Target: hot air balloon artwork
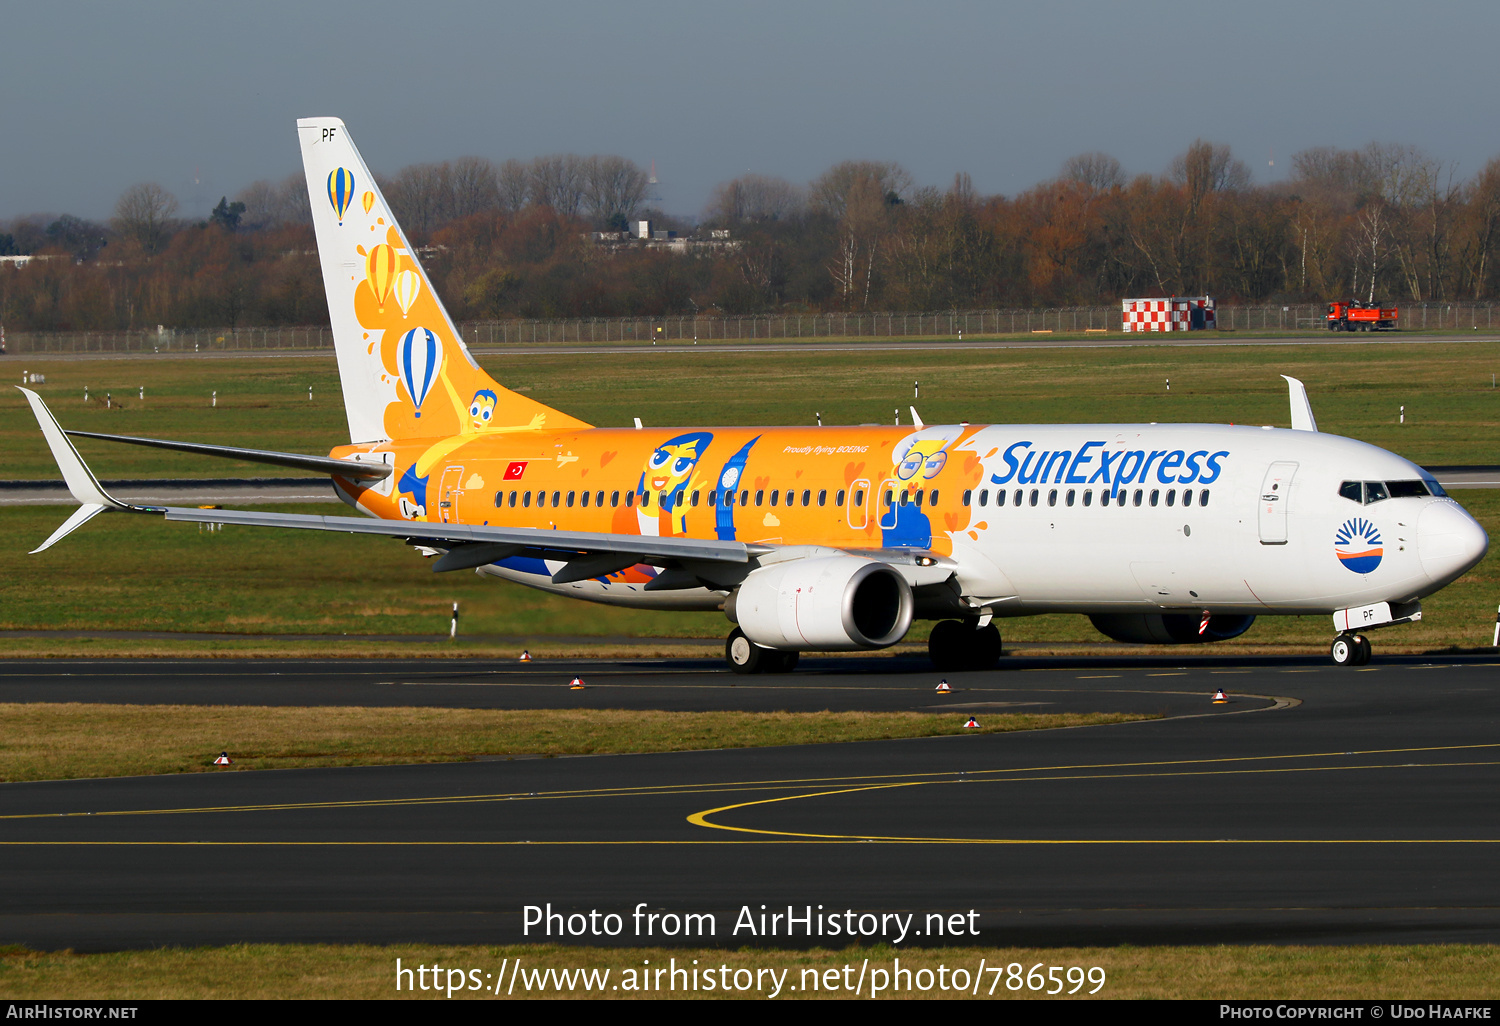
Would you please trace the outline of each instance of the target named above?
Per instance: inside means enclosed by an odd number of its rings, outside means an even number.
[[[340,225],[353,200],[355,185],[354,175],[345,168],[339,167],[329,174],[327,185],[328,197],[334,209]]]
[[[396,276],[393,288],[393,294],[405,317],[421,290],[420,277],[413,271],[409,269],[400,271]]]
[[[435,380],[439,369],[441,356],[438,341],[434,333],[426,328],[418,326],[405,333],[401,338],[398,354],[400,375],[413,402],[417,408],[416,417],[421,418],[420,408]]]
[[[374,202],[374,195],[373,191],[365,191],[362,196],[362,206],[365,213],[369,214]]]
[[[383,312],[385,302],[390,293],[398,265],[398,261],[394,249],[385,243],[372,248],[366,258],[367,281],[377,301],[379,311]]]

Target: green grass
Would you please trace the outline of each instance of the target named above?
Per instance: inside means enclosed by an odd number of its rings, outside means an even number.
[[[543,353],[484,357],[485,366],[505,385],[601,426],[629,426],[634,416],[658,425],[812,424],[818,410],[827,424],[889,423],[898,407],[907,421],[914,379],[923,382],[919,410],[926,421],[1041,423],[1147,421],[1289,423],[1283,372],[1306,381],[1321,429],[1370,441],[1422,463],[1500,463],[1500,391],[1490,388],[1491,373],[1500,369],[1500,342],[1468,343],[1307,347],[1263,345],[1202,348],[1171,347],[737,354],[672,347],[638,353],[585,357]],[[49,383],[37,387],[65,427],[319,453],[348,440],[335,365],[331,356],[209,360],[144,356],[132,359],[89,361],[25,361],[24,369],[45,372]],[[79,446],[101,477],[228,476],[279,472],[263,467],[84,440]],[[58,477],[21,395],[0,391],[0,438],[6,456],[0,476],[9,480]],[[97,400],[108,389],[125,407],[106,410]],[[218,409],[208,406],[213,389],[219,392]],[[96,399],[81,402],[85,383]],[[1403,404],[1408,423],[1396,423]]]
[[[966,713],[934,714],[903,712],[684,712],[578,709],[508,710],[411,707],[316,707],[154,706],[75,703],[0,703],[0,782],[279,768],[409,764],[466,761],[479,757],[550,756],[689,751],[1004,732],[1127,722],[1157,717],[1132,714],[985,714],[980,728],[964,728]],[[232,767],[213,767],[213,757],[227,750],[235,761]],[[567,692],[561,676],[557,692]]]
[[[1282,371],[1307,381],[1321,429],[1370,440],[1423,463],[1500,463],[1500,392],[1490,388],[1491,369],[1500,365],[1500,343],[1021,350],[918,352],[731,354],[667,349],[594,358],[545,354],[485,358],[488,368],[504,383],[600,425],[628,424],[637,414],[650,424],[811,423],[818,409],[827,423],[884,421],[911,403],[911,381],[923,382],[919,409],[926,420],[1037,422],[1108,421],[1232,421],[1285,424],[1288,414]],[[45,554],[26,556],[67,514],[63,507],[0,508],[0,550],[13,554],[0,584],[0,629],[223,631],[246,634],[245,643],[0,640],[0,654],[265,652],[255,634],[444,634],[452,601],[461,602],[464,634],[522,636],[722,637],[728,626],[718,613],[660,613],[587,604],[460,572],[440,575],[398,541],[229,527],[215,535],[142,517],[102,516]],[[25,362],[49,377],[40,389],[66,427],[320,453],[348,438],[333,358],[195,359],[144,356],[132,360]],[[1424,602],[1425,620],[1377,636],[1380,651],[1487,645],[1500,578],[1494,553],[1463,579]],[[100,477],[279,475],[273,468],[84,440],[79,444]],[[59,476],[20,393],[0,391],[0,438],[7,454],[0,476],[14,480]],[[1001,623],[1009,641],[1102,641],[1082,616],[1045,616]],[[1330,633],[1325,617],[1262,619],[1243,642],[1323,648]],[[357,643],[275,642],[279,653],[417,654],[414,646]],[[1463,490],[1457,498],[1500,538],[1500,494]],[[107,389],[126,397],[124,410],[81,403],[85,382],[96,397]],[[1396,424],[1399,406],[1407,406],[1407,424]],[[219,408],[207,407],[213,389],[219,390]],[[909,640],[924,641],[925,624]]]
[[[324,945],[238,945],[219,948],[182,948],[90,954],[0,949],[0,988],[10,1000],[65,999],[448,999],[444,992],[396,990],[396,967],[432,969],[474,970],[494,978],[520,958],[522,969],[609,969],[603,997],[723,997],[720,991],[667,995],[615,990],[627,970],[674,965],[715,969],[787,971],[779,1000],[820,997],[850,998],[849,992],[821,990],[822,981],[844,978],[843,967],[850,966],[850,990],[863,968],[892,974],[897,957],[916,983],[917,971],[962,968],[972,974],[981,966],[1037,965],[1104,969],[1105,981],[1095,999],[1308,1000],[1493,999],[1500,947],[1472,945],[1272,947],[1267,945],[1097,948],[903,947],[878,946],[799,951],[741,948],[618,948],[546,946]],[[992,996],[988,993],[997,976],[987,971],[979,995],[985,999],[1038,998],[1034,991],[1008,989],[1004,970]],[[513,994],[500,993],[499,1001],[525,997],[588,997],[587,992],[550,989],[529,993],[518,983]],[[903,998],[973,998],[935,989],[884,996]],[[455,990],[451,999],[496,999],[495,995]],[[1083,1000],[1094,984],[1085,982],[1078,997],[1059,996],[1045,1000]],[[868,998],[873,973],[867,971],[860,997]],[[752,991],[731,996],[767,998]],[[814,976],[821,982],[819,991],[809,989]]]

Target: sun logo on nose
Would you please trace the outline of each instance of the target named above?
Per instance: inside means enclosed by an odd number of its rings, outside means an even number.
[[[1346,521],[1336,530],[1334,551],[1342,565],[1354,573],[1368,574],[1377,568],[1383,557],[1383,543],[1378,529],[1368,519],[1357,517]]]

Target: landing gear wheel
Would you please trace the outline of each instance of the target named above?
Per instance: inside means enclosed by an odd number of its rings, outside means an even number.
[[[772,661],[780,654],[772,650],[763,648],[752,643],[738,627],[731,632],[726,641],[725,656],[731,670],[739,674],[752,674],[764,672],[767,663]]]
[[[970,621],[946,620],[934,625],[929,638],[929,655],[936,669],[940,671],[986,670],[994,668],[1002,653],[1002,640],[998,628],[992,624],[976,629]]]
[[[966,668],[967,628],[960,620],[945,620],[934,625],[929,638],[929,656],[936,669],[945,672],[955,672]]]
[[[1355,635],[1354,640],[1357,650],[1356,665],[1366,665],[1371,661],[1372,655],[1372,648],[1371,644],[1367,638],[1361,635]]]
[[[1331,645],[1330,655],[1334,663],[1339,666],[1357,665],[1359,649],[1354,636],[1341,634],[1335,638]]]

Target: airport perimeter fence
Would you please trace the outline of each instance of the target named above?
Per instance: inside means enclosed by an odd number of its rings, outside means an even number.
[[[1121,333],[1122,319],[1119,305],[1034,309],[927,312],[874,312],[554,319],[518,319],[464,322],[458,326],[471,348],[571,344],[690,343],[697,341],[853,339],[872,338],[952,339],[962,337],[1040,334],[1077,335]],[[14,354],[225,352],[329,349],[333,345],[330,327],[300,326],[81,332],[9,332],[5,337],[7,351]],[[1325,307],[1321,304],[1220,305],[1216,309],[1219,330],[1298,334],[1325,329]],[[1487,331],[1495,327],[1494,304],[1486,302],[1413,303],[1401,306],[1399,327],[1409,330]]]

